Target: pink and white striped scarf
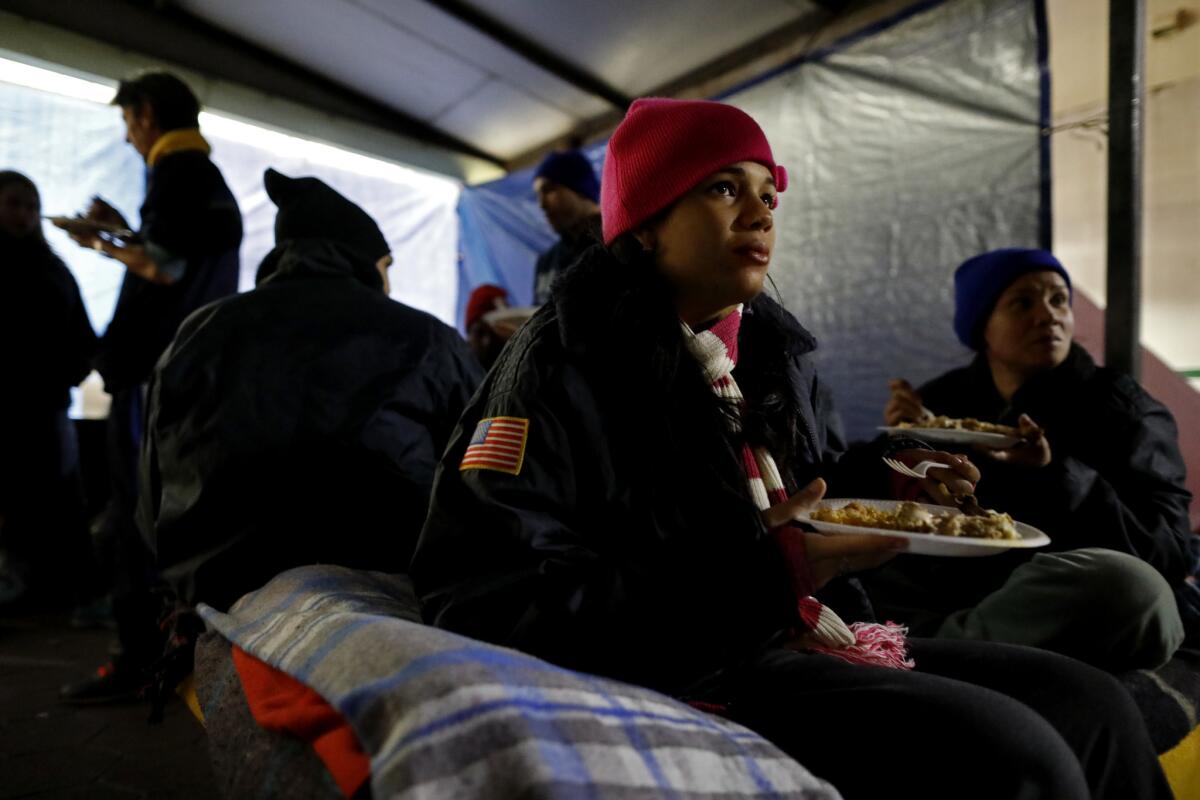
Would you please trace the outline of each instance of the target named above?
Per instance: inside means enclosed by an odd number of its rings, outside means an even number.
[[[908,669],[914,667],[914,662],[905,658],[905,628],[894,624],[856,623],[848,626],[836,613],[811,595],[813,588],[802,532],[789,525],[772,532],[788,565],[797,604],[798,616],[806,636],[804,649],[836,656],[849,662]],[[733,311],[709,329],[696,334],[687,324],[682,324],[688,349],[701,365],[718,396],[729,401],[737,409],[744,407],[744,398],[732,374],[738,358],[738,342],[743,306],[739,304]],[[763,511],[788,499],[787,491],[774,459],[765,447],[753,447],[745,441],[742,446],[742,460],[752,498],[759,510]]]

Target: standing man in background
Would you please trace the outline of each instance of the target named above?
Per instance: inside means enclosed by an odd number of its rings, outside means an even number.
[[[94,363],[113,399],[109,422],[109,452],[113,494],[97,537],[102,551],[109,555],[113,584],[113,612],[117,623],[120,648],[112,663],[87,680],[63,687],[62,698],[69,702],[103,702],[130,698],[143,686],[143,670],[158,657],[161,645],[150,587],[154,577],[151,559],[134,521],[138,495],[137,466],[144,415],[144,384],[184,318],[198,307],[237,291],[242,223],[238,206],[217,166],[209,159],[210,147],[198,128],[199,102],[185,82],[167,72],[147,72],[121,82],[112,104],[120,107],[127,131],[126,139],[146,161],[146,188],[139,231],[133,233],[122,215],[102,199],[96,197],[84,218],[63,224],[81,246],[91,247],[121,262],[127,270],[113,315]]]
[[[551,286],[557,275],[571,265],[583,251],[600,240],[599,183],[589,160],[578,149],[548,154],[536,170],[533,185],[540,206],[549,224],[560,235],[560,240],[538,258],[535,271],[534,304],[541,305],[549,299]]]

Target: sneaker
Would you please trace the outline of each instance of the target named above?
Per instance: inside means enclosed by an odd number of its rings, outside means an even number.
[[[61,687],[59,695],[61,701],[71,705],[91,705],[125,703],[133,702],[140,699],[146,683],[139,671],[128,667],[121,667],[119,661],[111,661],[99,667],[94,675],[79,681]]]

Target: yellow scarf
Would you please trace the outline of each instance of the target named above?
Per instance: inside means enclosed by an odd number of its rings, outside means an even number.
[[[211,152],[211,147],[201,134],[198,128],[186,128],[173,130],[163,134],[154,144],[148,154],[146,160],[148,166],[152,167],[165,156],[176,152],[198,150],[207,154]]]

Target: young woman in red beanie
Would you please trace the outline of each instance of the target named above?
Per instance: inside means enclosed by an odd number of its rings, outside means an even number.
[[[429,623],[519,649],[564,666],[639,683],[685,699],[717,704],[731,717],[764,735],[850,798],[885,796],[940,798],[1166,798],[1170,795],[1137,709],[1111,676],[1054,653],[987,643],[908,640],[901,629],[870,622],[869,605],[844,574],[877,566],[898,552],[891,540],[806,534],[789,523],[821,497],[827,480],[847,495],[869,470],[846,454],[834,409],[813,364],[814,339],[785,310],[761,293],[775,241],[772,211],[787,181],[756,122],[734,107],[712,102],[645,99],[635,102],[610,141],[602,184],[604,246],[593,247],[559,280],[552,299],[515,336],[465,413],[439,471],[433,501],[411,570]],[[967,490],[978,473],[964,458],[937,477],[955,491]]]
[[[1071,276],[1054,255],[1041,249],[1004,248],[967,259],[955,273],[955,331],[962,344],[978,352],[971,364],[944,374],[916,390],[903,381],[894,381],[885,414],[888,424],[919,420],[927,409],[948,417],[970,417],[1020,428],[1027,438],[1016,447],[979,453],[980,501],[1048,532],[1053,552],[1025,552],[964,564],[942,559],[905,559],[870,577],[871,594],[877,606],[926,635],[1008,642],[1049,648],[1115,671],[1162,666],[1182,643],[1200,646],[1200,590],[1186,579],[1196,568],[1188,516],[1190,500],[1176,424],[1169,410],[1128,376],[1099,366],[1074,339]]]

